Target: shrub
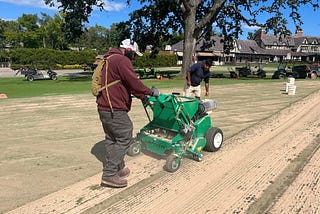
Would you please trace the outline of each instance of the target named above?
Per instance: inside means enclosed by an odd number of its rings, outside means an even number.
[[[13,69],[17,69],[25,65],[36,67],[38,69],[47,69],[49,66],[53,69],[57,69],[66,67],[71,68],[80,68],[80,65],[94,63],[97,52],[92,50],[76,51],[62,51],[50,49],[46,49],[42,48],[40,49],[20,48],[10,50],[11,68]]]
[[[67,50],[63,51],[43,48],[39,49],[24,48],[10,49],[11,69],[18,69],[23,66],[35,67],[38,69],[47,69],[49,66],[53,69],[76,69],[83,68],[84,65],[93,64],[98,53],[92,50],[87,50],[77,51]],[[138,68],[157,67],[168,67],[177,65],[177,56],[174,54],[156,54],[146,53],[141,57],[137,57],[133,62],[134,67]]]

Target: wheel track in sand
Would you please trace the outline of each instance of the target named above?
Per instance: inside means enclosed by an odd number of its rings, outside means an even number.
[[[253,127],[227,141],[227,146],[220,152],[208,157],[204,157],[205,161],[200,164],[187,165],[187,166],[173,174],[168,174],[155,181],[134,194],[119,201],[113,205],[99,213],[156,213],[158,209],[162,213],[242,213],[246,211],[250,205],[262,195],[264,190],[268,188],[292,160],[309,145],[320,132],[320,115],[317,111],[317,108],[320,104],[320,92],[311,95],[311,99],[305,99],[291,106],[290,108],[283,111],[258,125],[260,127]],[[271,124],[271,127],[265,126],[265,124]]]
[[[182,167],[175,173],[171,174],[162,171],[163,161],[144,155],[139,156],[139,159],[130,159],[127,164],[134,169],[129,178],[131,187],[124,190],[116,189],[101,189],[97,185],[100,175],[93,176],[80,183],[77,183],[57,192],[30,203],[9,213],[79,213],[83,212],[92,213],[155,213],[159,212],[176,213],[204,213],[208,212],[227,213],[235,211],[244,212],[254,200],[258,200],[263,191],[274,181],[276,177],[312,140],[314,136],[310,135],[304,135],[304,140],[308,141],[306,145],[286,140],[288,136],[297,137],[292,133],[281,132],[287,128],[291,130],[300,130],[299,126],[294,128],[296,120],[300,122],[305,117],[306,107],[310,107],[313,102],[317,101],[314,105],[319,105],[319,91],[266,120],[242,132],[227,140],[220,151],[211,155],[205,153],[204,162],[194,164],[194,160],[183,159]],[[319,120],[319,115],[315,113],[314,118],[306,117],[306,121],[311,121],[311,123],[302,125],[300,129],[319,133],[319,125],[317,126],[312,121]],[[294,117],[290,117],[293,113]]]

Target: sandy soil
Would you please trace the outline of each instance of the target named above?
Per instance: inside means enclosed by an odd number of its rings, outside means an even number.
[[[121,189],[103,188],[99,186],[103,152],[103,135],[95,108],[94,98],[90,94],[69,96],[53,96],[23,99],[12,99],[0,100],[1,107],[0,146],[1,151],[0,156],[0,209],[1,213],[172,213],[318,213],[320,200],[319,168],[320,154],[318,148],[320,144],[320,81],[300,80],[296,81],[297,89],[296,95],[290,96],[284,93],[284,82],[211,86],[210,97],[219,100],[218,108],[211,114],[213,125],[221,128],[225,136],[225,140],[221,149],[213,154],[205,152],[203,161],[199,162],[186,158],[182,159],[181,167],[176,173],[169,173],[163,170],[165,159],[148,153],[143,153],[136,157],[126,157],[128,167],[133,171],[128,179],[129,187]],[[134,123],[135,133],[148,122],[140,102],[135,99],[130,115]],[[171,91],[178,91],[182,89],[178,88]]]

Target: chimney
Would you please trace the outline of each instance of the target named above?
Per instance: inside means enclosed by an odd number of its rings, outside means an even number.
[[[263,27],[261,27],[260,32],[260,39],[264,37],[265,33],[265,31]]]
[[[303,35],[303,31],[301,29],[297,29],[296,32],[295,36],[298,37],[302,37]]]

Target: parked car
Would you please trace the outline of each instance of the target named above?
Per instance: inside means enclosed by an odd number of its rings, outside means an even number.
[[[312,79],[317,79],[315,78],[320,77],[320,69],[318,64],[311,64],[310,66],[309,64],[310,72],[308,73],[308,77]]]
[[[319,66],[316,64],[308,64],[306,65],[301,65],[293,66],[292,69],[292,76],[295,78],[299,79],[304,79],[308,77],[308,78],[315,79],[319,76],[320,76]]]

